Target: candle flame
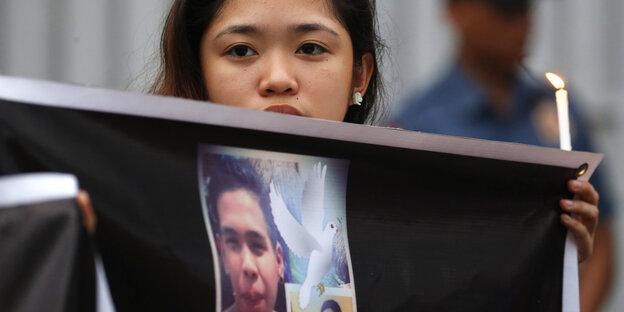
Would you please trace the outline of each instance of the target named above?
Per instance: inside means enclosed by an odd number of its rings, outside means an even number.
[[[563,89],[565,86],[565,84],[562,78],[555,74],[550,72],[545,74],[546,77],[556,89]]]

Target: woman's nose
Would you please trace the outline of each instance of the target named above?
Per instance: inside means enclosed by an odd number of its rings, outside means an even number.
[[[294,65],[291,60],[290,61],[286,55],[275,54],[267,57],[263,76],[259,86],[259,91],[263,96],[280,95],[292,95],[298,93],[298,83],[294,73],[295,71]]]

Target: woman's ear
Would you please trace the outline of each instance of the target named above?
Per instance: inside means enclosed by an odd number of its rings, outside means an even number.
[[[361,58],[361,62],[359,67],[354,71],[354,78],[353,80],[354,84],[353,89],[353,93],[358,92],[364,95],[367,89],[375,67],[374,56],[370,53],[365,53]]]
[[[276,245],[275,251],[276,259],[276,263],[278,267],[278,272],[281,281],[284,281],[284,266],[282,252],[281,246],[278,242]]]

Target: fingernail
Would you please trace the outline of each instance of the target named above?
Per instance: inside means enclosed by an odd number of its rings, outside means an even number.
[[[571,217],[569,215],[565,214],[563,214],[563,220],[566,221],[571,221]]]
[[[571,209],[573,205],[573,201],[569,200],[564,200],[562,201],[563,205],[563,208],[567,210]]]
[[[580,189],[582,185],[583,184],[579,181],[575,180],[574,179],[571,183],[573,189]]]

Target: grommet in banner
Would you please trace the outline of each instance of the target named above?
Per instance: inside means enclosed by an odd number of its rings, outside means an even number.
[[[577,177],[581,177],[582,176],[587,172],[588,168],[588,164],[586,162],[577,169]]]

